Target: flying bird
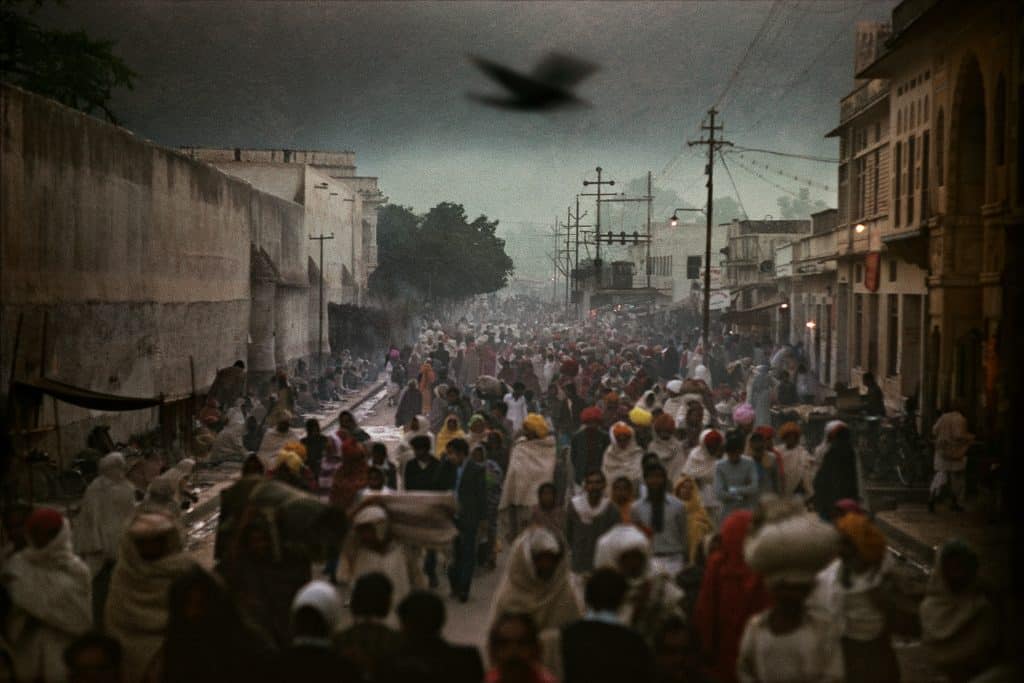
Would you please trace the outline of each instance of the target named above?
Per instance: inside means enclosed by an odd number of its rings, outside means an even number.
[[[564,54],[550,53],[528,74],[523,74],[490,60],[476,56],[470,56],[471,61],[487,75],[510,92],[506,97],[469,93],[470,98],[485,104],[504,109],[524,111],[541,111],[573,106],[588,106],[587,102],[576,96],[572,91],[575,86],[598,69],[597,65]]]

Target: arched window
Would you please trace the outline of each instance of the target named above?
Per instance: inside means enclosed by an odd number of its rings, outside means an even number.
[[[944,160],[945,156],[944,119],[944,112],[940,107],[936,119],[935,142],[936,147],[935,151],[936,169],[936,182],[939,187],[944,186]]]
[[[1005,161],[1006,125],[1006,90],[1004,77],[1000,75],[997,85],[994,107],[994,153],[996,165],[1003,165]]]

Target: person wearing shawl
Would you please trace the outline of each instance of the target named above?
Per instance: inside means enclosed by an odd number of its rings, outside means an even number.
[[[611,529],[598,540],[595,556],[595,569],[611,568],[620,572],[627,580],[629,588],[619,615],[621,622],[637,631],[649,645],[653,644],[662,626],[672,620],[683,616],[682,600],[684,596],[671,577],[653,569],[651,544],[646,535],[632,524],[618,524]]]
[[[771,425],[771,397],[773,385],[768,366],[764,365],[758,365],[755,370],[750,382],[748,393],[748,401],[754,409],[755,415],[754,426]]]
[[[422,398],[416,380],[410,380],[398,398],[395,416],[395,427],[403,427],[408,424],[411,419],[422,412]]]
[[[594,560],[598,539],[622,520],[617,508],[605,494],[607,486],[603,473],[599,470],[592,470],[584,477],[583,492],[572,498],[566,512],[565,535],[571,557],[571,568],[574,574],[581,575],[589,574],[594,568]]]
[[[602,426],[603,422],[603,414],[599,407],[589,407],[581,411],[580,418],[583,425],[571,438],[571,457],[575,482],[578,486],[582,484],[586,474],[602,468],[604,453],[612,440]]]
[[[386,510],[379,505],[369,504],[358,510],[352,519],[352,532],[346,540],[342,566],[344,578],[347,583],[353,583],[361,577],[373,573],[380,573],[390,580],[393,592],[393,604],[400,602],[420,581],[420,573],[417,567],[416,558],[391,537],[389,519]]]
[[[342,439],[335,433],[326,435],[326,443],[320,465],[319,472],[317,478],[317,491],[325,493],[330,491],[335,476],[342,464]]]
[[[685,402],[683,396],[683,381],[678,379],[674,379],[667,382],[665,386],[667,396],[662,404],[663,412],[671,416],[675,419],[681,414],[685,415]]]
[[[720,528],[721,544],[709,556],[695,607],[694,622],[703,655],[708,664],[707,674],[712,680],[730,683],[737,681],[736,664],[740,641],[747,619],[767,606],[767,596],[760,576],[747,565],[743,552],[744,543],[753,520],[753,514],[747,510],[739,510],[725,518]]]
[[[688,455],[682,469],[681,474],[692,478],[697,487],[700,497],[714,524],[719,523],[722,506],[715,494],[715,467],[722,456],[722,448],[725,444],[725,439],[720,431],[713,429],[705,429],[700,434],[700,441]]]
[[[246,418],[239,405],[245,400],[239,398],[234,406],[227,412],[225,425],[216,436],[212,444],[210,452],[210,461],[216,463],[228,460],[242,461],[246,456],[248,451],[243,441],[246,433]]]
[[[183,531],[170,516],[156,512],[140,512],[131,521],[122,539],[119,559],[113,572],[104,621],[109,634],[119,639],[124,649],[124,670],[128,681],[137,681],[141,679],[164,641],[168,620],[168,596],[170,587],[175,580],[193,570],[198,564],[184,549]]]
[[[603,424],[606,429],[611,428],[616,422],[628,420],[628,411],[624,410],[617,392],[611,391],[604,395],[603,400],[604,407],[603,416]]]
[[[783,444],[777,450],[782,462],[782,496],[792,496],[798,493],[809,499],[813,494],[813,478],[815,473],[813,469],[811,455],[800,442],[801,432],[799,425],[795,422],[786,422],[779,428],[779,437]]]
[[[343,510],[347,510],[353,505],[359,491],[366,486],[369,465],[366,451],[362,444],[351,438],[343,440],[341,449],[342,459],[341,467],[335,473],[330,490],[329,499],[331,504]]]
[[[117,558],[121,537],[128,522],[134,514],[136,505],[135,488],[126,478],[126,460],[120,452],[111,452],[98,461],[98,476],[87,487],[82,499],[80,509],[74,524],[74,550],[87,564],[93,577],[92,591],[94,622],[100,623],[112,571]]]
[[[850,431],[845,423],[837,420],[828,423],[825,430],[826,436],[826,444],[820,467],[813,481],[814,496],[812,500],[815,508],[824,520],[830,518],[836,501],[849,498],[855,500],[859,498],[859,491],[857,465],[852,445]]]
[[[533,527],[526,530],[511,547],[506,572],[496,592],[491,611],[490,623],[494,623],[499,616],[506,613],[521,613],[529,615],[534,621],[539,631],[558,629],[582,617],[582,610],[570,582],[569,563],[564,543],[549,529]]]
[[[10,610],[6,615],[3,632],[13,660],[14,672],[17,680],[65,681],[67,674],[63,658],[64,649],[79,636],[88,631],[93,623],[90,568],[72,551],[71,530],[66,519],[56,510],[40,507],[27,518],[25,530],[28,542],[26,547],[14,554],[3,568],[0,583],[9,595]]]
[[[441,383],[436,386],[433,390],[434,395],[431,402],[431,407],[429,413],[429,421],[431,430],[437,433],[442,429],[446,418],[455,411],[449,406],[448,397],[448,392],[449,388],[447,384]]]
[[[687,524],[685,506],[669,491],[669,483],[665,469],[659,462],[654,461],[645,465],[643,471],[645,488],[643,498],[634,503],[631,512],[631,520],[645,532],[650,535],[653,555],[652,563],[659,572],[675,577],[683,568],[688,558]]]
[[[482,414],[474,413],[469,419],[467,426],[468,431],[465,437],[470,446],[471,451],[475,447],[484,445],[487,434],[487,420]]]
[[[661,464],[665,467],[670,482],[676,481],[681,474],[687,458],[687,452],[682,442],[675,437],[675,421],[672,416],[666,413],[661,413],[654,421],[653,425],[654,433],[654,438],[646,447],[647,452],[657,455]]]
[[[674,488],[674,494],[683,504],[685,509],[687,549],[688,560],[691,565],[697,562],[699,551],[706,537],[714,531],[714,526],[703,504],[700,491],[694,479],[688,475],[682,474],[677,478]]]
[[[532,526],[539,526],[547,528],[561,536],[565,534],[566,512],[565,507],[558,504],[556,486],[551,482],[546,482],[539,485],[537,495],[538,503],[533,507],[529,523]]]
[[[841,637],[846,683],[897,682],[901,679],[899,665],[892,643],[887,615],[885,590],[893,569],[885,537],[864,514],[848,513],[837,520],[835,526],[840,536],[839,556],[817,576],[817,587],[809,602],[820,607],[829,621],[838,625]]]
[[[979,559],[975,551],[962,540],[952,538],[943,545],[937,555],[935,567],[929,578],[925,596],[920,606],[922,642],[934,666],[955,683],[982,680],[983,675],[1003,668],[1001,625],[1003,621],[994,595],[983,585],[979,575]],[[1020,680],[1011,677],[983,680]]]
[[[935,443],[933,461],[935,474],[929,490],[929,510],[934,512],[934,507],[947,484],[953,499],[951,507],[954,511],[961,511],[965,495],[965,473],[967,462],[967,452],[975,438],[969,433],[967,420],[964,416],[964,408],[961,401],[953,401],[948,410],[941,415],[932,427],[932,435]]]
[[[421,398],[421,409],[423,413],[430,414],[432,403],[432,394],[434,385],[437,380],[437,376],[431,364],[431,360],[425,360],[420,368],[418,379],[418,387]]]
[[[466,439],[466,435],[460,425],[459,417],[455,414],[451,413],[445,419],[436,435],[435,442],[435,457],[442,459],[446,451],[447,445],[450,441],[456,438]]]
[[[613,482],[620,477],[627,477],[633,482],[634,490],[638,490],[642,474],[642,462],[643,450],[636,441],[634,431],[626,422],[615,422],[609,432],[610,442],[605,451],[602,460],[602,470],[607,482]]]
[[[533,506],[538,503],[537,492],[540,484],[554,481],[556,464],[556,447],[554,435],[550,434],[546,421],[541,415],[530,413],[523,422],[523,436],[513,445],[499,506],[499,513],[506,540],[510,542],[527,526]]]
[[[771,606],[748,620],[742,636],[736,667],[740,683],[839,683],[844,680],[843,649],[840,645],[840,629],[829,616],[808,605],[808,597],[816,585],[817,575],[836,555],[840,541],[835,529],[804,509],[800,502],[774,498],[765,502],[759,514],[763,524],[751,532],[744,548],[744,555],[751,568],[763,576],[771,599]]]

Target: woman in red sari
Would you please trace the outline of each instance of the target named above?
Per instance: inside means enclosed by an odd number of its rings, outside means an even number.
[[[744,542],[752,521],[751,511],[741,510],[733,513],[722,523],[720,531],[721,545],[708,559],[695,609],[694,620],[709,677],[720,683],[735,683],[737,679],[736,666],[740,641],[748,618],[767,607],[767,597],[761,578],[745,563],[743,551]]]
[[[367,454],[362,444],[346,434],[342,444],[342,462],[335,474],[331,488],[329,498],[331,504],[344,510],[348,510],[354,503],[358,492],[366,486],[369,467]],[[339,436],[343,435],[339,429]]]

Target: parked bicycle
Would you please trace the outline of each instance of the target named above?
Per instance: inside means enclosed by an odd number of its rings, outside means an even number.
[[[76,459],[71,468],[62,471],[54,458],[44,451],[32,449],[25,455],[16,459],[13,471],[9,481],[10,492],[15,500],[22,500],[30,502],[43,501],[61,501],[79,497],[84,493],[88,480],[83,472],[84,464]]]
[[[929,443],[917,431],[913,415],[901,414],[892,417],[870,416],[858,416],[850,421],[855,451],[859,457],[865,478],[872,481],[896,484],[906,487],[926,485],[931,475],[931,464],[929,458]]]

